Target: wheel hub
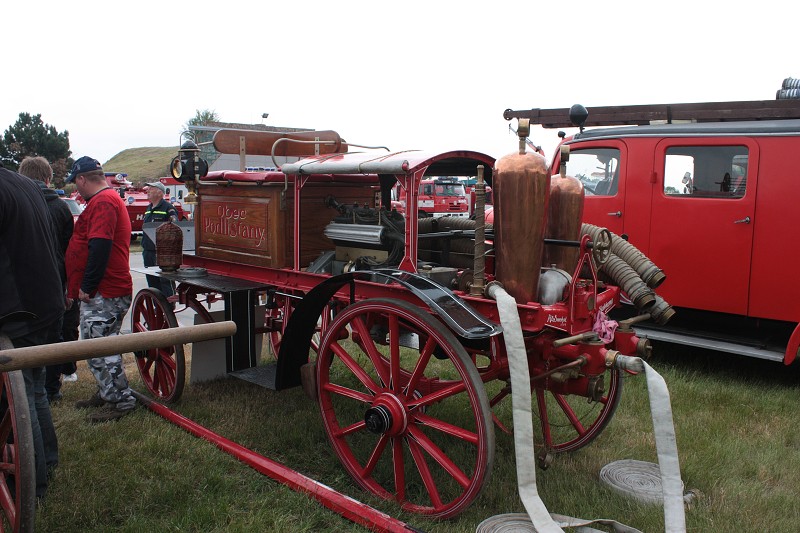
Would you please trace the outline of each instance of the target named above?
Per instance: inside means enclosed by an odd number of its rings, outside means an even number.
[[[375,400],[370,408],[366,412],[364,418],[367,430],[375,434],[387,434],[391,436],[396,436],[403,433],[406,429],[408,420],[406,407],[401,400],[392,394],[382,394]]]
[[[382,406],[378,406],[369,408],[365,415],[365,421],[367,429],[371,432],[377,434],[383,434],[391,427],[392,419],[388,409]]]

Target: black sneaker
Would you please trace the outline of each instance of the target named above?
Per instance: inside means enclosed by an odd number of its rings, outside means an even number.
[[[80,400],[75,403],[75,407],[81,409],[103,407],[107,403],[99,397],[99,393],[95,393],[92,397],[87,400]]]
[[[100,423],[118,420],[134,411],[134,408],[122,410],[114,407],[110,407],[99,411],[94,412],[87,416],[87,420],[91,423]]]
[[[56,393],[51,395],[48,395],[48,400],[49,404],[56,404],[60,402],[64,396],[59,392]]]

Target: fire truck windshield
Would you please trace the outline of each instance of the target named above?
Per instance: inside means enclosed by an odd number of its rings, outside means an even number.
[[[465,189],[463,185],[459,184],[437,184],[435,190],[437,196],[465,196]]]

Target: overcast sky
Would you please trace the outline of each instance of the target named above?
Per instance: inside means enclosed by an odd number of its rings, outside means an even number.
[[[729,3],[694,1],[651,2],[511,1],[254,1],[41,1],[5,1],[2,8],[5,76],[0,91],[0,131],[5,131],[24,112],[42,115],[43,121],[69,133],[73,158],[88,154],[103,163],[125,148],[178,145],[182,125],[200,109],[214,110],[224,122],[261,123],[278,126],[336,130],[348,142],[402,149],[471,149],[499,157],[516,150],[516,141],[502,115],[504,109],[568,107],[577,102],[587,106],[773,99],[785,77],[800,77],[796,16],[790,2]],[[530,138],[551,153],[557,143],[556,131],[534,128]]]

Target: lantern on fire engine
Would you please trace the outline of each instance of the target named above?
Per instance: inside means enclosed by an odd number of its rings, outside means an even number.
[[[172,177],[181,182],[187,185],[188,194],[184,199],[184,203],[196,203],[196,181],[206,176],[208,172],[208,163],[203,159],[199,157],[200,148],[192,141],[188,140],[181,145],[178,156],[173,159],[170,165],[170,173]]]

